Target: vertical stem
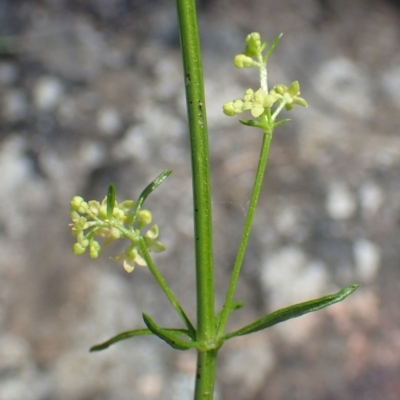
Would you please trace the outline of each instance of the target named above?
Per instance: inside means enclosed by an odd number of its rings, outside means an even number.
[[[195,400],[213,400],[214,388],[215,374],[217,354],[217,350],[211,350],[206,352],[202,352],[198,351],[197,358],[196,382],[195,391]]]
[[[192,167],[193,189],[195,242],[197,290],[197,307],[198,341],[207,341],[213,338],[215,333],[214,314],[214,287],[213,268],[211,202],[208,140],[201,57],[196,13],[195,0],[177,0],[178,12],[183,59],[188,116],[189,121]]]
[[[212,223],[208,140],[203,78],[199,36],[198,29],[195,0],[177,0],[177,6],[183,61],[188,116],[190,135],[193,185],[194,219],[195,243],[197,306],[197,339],[202,345],[198,352],[198,361],[196,379],[195,400],[212,400],[215,377],[216,347],[214,299],[213,251],[212,246]]]

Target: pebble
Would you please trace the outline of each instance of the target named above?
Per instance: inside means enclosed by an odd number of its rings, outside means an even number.
[[[33,100],[36,107],[40,110],[45,111],[49,111],[54,109],[58,104],[63,94],[64,90],[63,86],[60,80],[53,77],[47,76],[39,79],[35,84],[33,88]]]
[[[0,222],[6,230],[7,234],[13,237],[19,237],[27,229],[27,225],[24,221],[24,202],[25,198],[21,196],[21,190],[26,188],[26,186],[32,179],[30,162],[24,153],[26,145],[26,140],[20,136],[14,135],[3,141],[0,153],[0,186],[2,189],[0,192]]]
[[[360,239],[355,241],[353,247],[354,260],[356,269],[356,273],[359,280],[363,283],[367,283],[372,282],[375,278],[380,268],[381,256],[381,252],[379,247],[375,244],[365,239]]]
[[[397,66],[388,70],[382,75],[381,80],[381,85],[384,91],[388,96],[394,105],[398,108],[400,108],[400,100],[399,96],[400,86],[400,67]]]
[[[357,207],[356,198],[344,182],[334,182],[329,185],[328,192],[325,206],[328,214],[332,219],[339,220],[344,220],[352,218],[355,214]]]
[[[107,107],[102,109],[98,112],[97,119],[96,123],[99,130],[102,134],[109,136],[113,136],[117,134],[121,130],[122,126],[122,122],[121,118],[119,114],[115,108]]]
[[[366,181],[362,186],[359,191],[359,195],[362,212],[364,216],[369,217],[375,215],[382,205],[384,200],[384,194],[381,188],[377,184],[372,181]]]

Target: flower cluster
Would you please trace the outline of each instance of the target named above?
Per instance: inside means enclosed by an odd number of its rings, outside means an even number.
[[[97,258],[102,248],[96,238],[102,238],[105,246],[122,237],[128,239],[130,243],[122,254],[112,259],[117,260],[123,260],[124,269],[128,272],[132,272],[136,263],[141,266],[147,265],[139,249],[139,240],[143,238],[148,249],[157,252],[162,252],[165,248],[163,244],[156,240],[159,234],[157,225],[153,225],[143,236],[140,229],[152,223],[152,215],[149,210],[139,210],[135,216],[134,209],[135,203],[131,200],[124,201],[121,203],[114,202],[111,218],[107,209],[107,197],[100,203],[94,200],[86,202],[82,197],[76,196],[71,200],[70,207],[72,221],[71,228],[72,235],[76,237],[76,241],[73,246],[73,252],[77,255],[81,255],[88,249],[91,258]]]
[[[261,88],[255,92],[251,89],[247,89],[243,99],[238,99],[228,102],[223,105],[223,110],[226,115],[231,116],[241,113],[245,111],[250,111],[254,118],[260,117],[267,109],[271,109],[275,103],[279,103],[281,109],[284,107],[288,110],[292,109],[293,105],[296,104],[307,107],[307,103],[303,98],[299,97],[300,91],[300,87],[298,81],[293,81],[289,87],[282,84],[276,85],[268,94]]]
[[[272,126],[277,126],[275,119],[282,109],[291,110],[295,104],[307,107],[307,103],[303,98],[299,97],[300,93],[300,86],[297,80],[293,82],[288,87],[282,84],[276,85],[272,90],[268,90],[267,75],[267,63],[268,59],[281,37],[281,35],[277,37],[267,50],[264,56],[263,51],[267,47],[267,43],[262,41],[259,33],[255,32],[248,35],[246,39],[246,47],[244,52],[235,56],[234,61],[234,65],[238,68],[242,68],[257,67],[260,71],[260,87],[256,92],[252,89],[246,90],[243,98],[227,102],[223,106],[223,111],[226,115],[231,116],[241,113],[245,111],[250,111],[253,117],[263,120],[265,127]],[[277,106],[274,112],[270,112],[273,106]],[[253,126],[262,126],[259,124],[253,124]]]

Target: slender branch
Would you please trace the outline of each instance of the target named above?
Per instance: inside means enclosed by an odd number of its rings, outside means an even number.
[[[239,276],[252,226],[257,204],[259,198],[268,157],[270,144],[272,137],[272,131],[264,132],[262,147],[254,185],[247,215],[238,252],[235,262],[223,309],[221,315],[221,319],[218,328],[217,336],[220,337],[224,334],[226,323],[231,310],[230,304],[231,306],[233,299],[235,290]]]
[[[172,305],[175,309],[185,324],[192,338],[195,339],[196,333],[195,329],[172,291],[163,277],[155,264],[152,259],[150,255],[143,237],[141,237],[139,241],[139,246],[141,254],[146,262],[149,269],[169,300]]]

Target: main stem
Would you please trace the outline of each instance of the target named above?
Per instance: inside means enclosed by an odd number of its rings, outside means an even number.
[[[214,390],[216,349],[212,349],[215,343],[214,285],[212,239],[212,223],[210,181],[208,139],[201,56],[195,0],[177,0],[177,7],[183,60],[191,149],[194,211],[195,250],[196,268],[197,304],[197,339],[202,345],[198,352],[198,358],[196,378],[195,400],[212,400]]]

